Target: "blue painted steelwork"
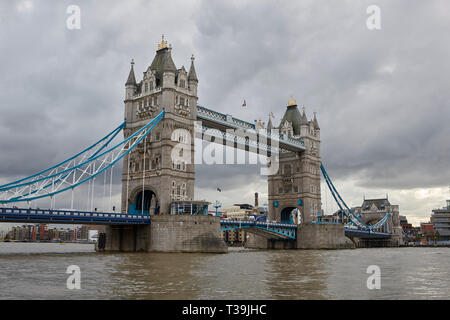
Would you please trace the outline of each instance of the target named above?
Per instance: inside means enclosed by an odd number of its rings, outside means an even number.
[[[108,155],[114,151],[116,151],[122,146],[118,156],[110,163],[95,173],[80,181],[60,190],[39,196],[31,197],[36,191],[34,190],[16,197],[5,200],[0,200],[0,204],[30,201],[47,197],[52,197],[52,196],[74,188],[92,179],[113,166],[145,138],[164,116],[164,108],[159,115],[154,118],[147,124],[123,141],[101,153],[96,152],[95,156],[90,157],[81,163],[68,169],[55,173],[45,177],[36,179],[32,181],[14,185],[3,188],[1,191],[6,191],[10,189],[30,185],[62,175],[64,176],[52,181],[52,184],[62,179],[70,174],[75,174],[79,169],[81,172],[84,165],[88,165],[94,161]],[[21,181],[29,179],[30,177],[21,179]],[[48,169],[41,172],[47,172],[51,169]],[[40,174],[36,174],[31,177],[36,177]],[[125,149],[129,141],[130,145]],[[48,183],[45,188],[50,185]],[[131,140],[136,138],[136,141]]]
[[[20,184],[20,183],[31,179],[44,174],[65,164],[69,162],[91,150],[107,139],[109,139],[101,147],[93,156],[94,156],[105,147],[109,144],[109,142],[126,126],[126,121],[125,121],[111,132],[104,137],[99,140],[95,143],[77,154],[49,168],[27,177],[5,184],[0,186],[0,191],[4,191],[12,188],[22,186],[28,184]],[[37,182],[34,179],[33,182]]]
[[[146,215],[136,215],[108,212],[93,212],[73,210],[62,210],[40,209],[7,208],[6,208],[0,208],[0,222],[12,222],[35,223],[44,223],[85,224],[101,224],[105,225],[120,224],[150,224],[150,216]]]
[[[243,130],[245,132],[252,132],[260,137],[257,141],[253,141],[255,145],[253,147],[278,154],[278,148],[269,147],[267,142],[274,140],[278,142],[280,148],[296,152],[307,150],[303,139],[299,139],[282,134],[275,133],[272,131],[265,129],[260,130],[256,128],[256,125],[236,118],[230,115],[221,113],[201,106],[197,106],[197,120],[203,120],[211,125],[215,128],[211,128],[206,125],[202,125],[203,129],[212,129],[213,131],[218,128],[216,127],[223,128]],[[227,135],[223,132],[216,132],[214,136],[223,139],[228,142],[234,143],[233,139],[229,140],[227,139]],[[251,147],[250,141],[246,140],[244,143],[245,146]],[[239,135],[234,137],[242,138]],[[264,144],[260,142],[264,140]],[[203,134],[204,132],[198,132]]]
[[[338,205],[340,209],[345,215],[349,220],[349,224],[356,226],[358,229],[371,231],[380,229],[386,224],[387,220],[390,216],[389,212],[385,213],[387,214],[374,225],[367,225],[360,220],[360,216],[355,214],[346,204],[336,189],[330,178],[327,173],[322,162],[320,168],[329,189],[334,199]]]
[[[346,236],[350,236],[362,238],[377,238],[390,239],[392,234],[388,233],[380,232],[376,232],[368,230],[361,230],[355,229],[345,228],[345,234]]]
[[[244,229],[253,228],[261,230],[272,235],[277,238],[283,238],[296,239],[297,233],[297,225],[292,224],[272,223],[245,220],[241,221],[237,221],[221,220],[221,231],[225,231],[239,229]]]

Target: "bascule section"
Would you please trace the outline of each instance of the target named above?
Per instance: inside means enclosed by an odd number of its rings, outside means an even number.
[[[283,223],[294,221],[298,223],[310,223],[316,220],[321,210],[320,177],[320,130],[315,113],[313,120],[308,120],[304,109],[300,112],[294,99],[291,99],[288,104],[284,115],[278,127],[281,137],[290,137],[304,141],[305,150],[290,151],[285,149],[280,150],[278,172],[268,177],[269,203],[269,215],[270,219]]]

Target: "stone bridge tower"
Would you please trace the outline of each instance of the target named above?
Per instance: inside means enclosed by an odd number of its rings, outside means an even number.
[[[320,166],[321,161],[320,156],[320,130],[315,113],[313,119],[308,121],[304,108],[301,114],[298,109],[297,104],[292,98],[288,104],[286,111],[280,123],[279,129],[280,135],[284,134],[296,138],[303,139],[306,149],[303,153],[290,152],[281,152],[279,155],[279,169],[277,174],[268,177],[269,205],[269,219],[284,222],[290,222],[292,216],[291,214],[294,209],[300,209],[302,223],[309,223],[316,220],[317,215],[321,212]]]
[[[123,160],[122,183],[122,201],[121,208],[122,212],[135,213],[165,214],[169,213],[170,202],[177,200],[194,200],[194,122],[196,118],[197,94],[198,81],[194,65],[194,57],[192,56],[190,69],[188,73],[183,66],[177,70],[171,56],[171,47],[163,37],[153,61],[143,74],[143,79],[137,84],[134,72],[134,62],[132,61],[129,76],[125,86],[125,118],[127,122],[124,131],[124,138],[128,137],[165,109],[165,116],[154,128],[146,139],[139,145]],[[180,143],[190,146],[190,150],[186,149],[180,150],[173,148]],[[173,161],[172,153],[177,153],[177,160]]]

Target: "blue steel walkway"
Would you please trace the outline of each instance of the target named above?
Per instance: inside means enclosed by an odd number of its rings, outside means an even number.
[[[93,212],[73,210],[32,209],[13,208],[0,208],[0,222],[11,222],[34,223],[47,223],[70,224],[92,224],[101,225],[150,224],[150,216],[146,215],[136,215],[117,213]]]

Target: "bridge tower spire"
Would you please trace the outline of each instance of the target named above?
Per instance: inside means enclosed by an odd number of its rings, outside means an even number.
[[[122,178],[122,212],[135,213],[168,214],[170,205],[173,201],[194,200],[194,181],[195,177],[194,164],[194,122],[197,116],[197,88],[198,80],[192,60],[189,76],[184,67],[177,68],[171,56],[172,47],[163,37],[157,49],[151,65],[144,71],[142,80],[133,86],[134,73],[133,64],[126,86],[128,95],[125,101],[125,111],[126,127],[124,131],[125,138],[146,124],[164,108],[165,116],[158,124],[142,146],[124,158]],[[131,88],[135,89],[131,95]]]
[[[294,139],[303,140],[306,150],[302,152],[284,152],[279,154],[279,169],[277,173],[268,177],[269,199],[269,213],[270,219],[282,222],[288,223],[292,211],[296,209],[300,210],[302,223],[309,223],[317,219],[317,215],[321,212],[320,167],[320,131],[316,117],[315,115],[313,120],[308,121],[304,108],[301,114],[298,109],[296,101],[291,97],[283,117],[278,128],[281,134]]]

